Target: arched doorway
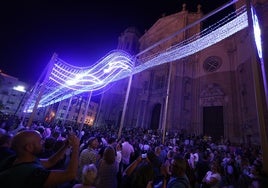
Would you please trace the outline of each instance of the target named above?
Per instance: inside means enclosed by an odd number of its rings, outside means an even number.
[[[224,135],[224,131],[223,114],[223,106],[212,106],[208,107],[204,107],[203,110],[203,131],[204,135],[211,136],[212,136],[212,138],[216,140],[220,140]]]
[[[159,128],[160,116],[161,108],[161,104],[157,103],[159,104],[156,104],[153,108],[152,112],[151,121],[150,128],[154,130]]]

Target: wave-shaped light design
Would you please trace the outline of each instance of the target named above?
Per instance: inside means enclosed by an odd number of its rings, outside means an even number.
[[[248,26],[248,22],[246,8],[242,6],[242,8],[215,24],[210,29],[210,31],[204,31],[186,40],[172,46],[164,52],[143,59],[138,57],[134,57],[122,50],[115,50],[109,53],[94,65],[90,67],[76,67],[71,65],[56,57],[51,60],[51,71],[47,73],[49,79],[45,79],[41,84],[37,82],[33,93],[25,105],[25,111],[31,112],[41,92],[42,97],[38,103],[38,107],[44,107],[58,102],[84,92],[90,92],[98,90],[106,86],[110,83],[133,75],[155,66],[174,61],[193,54],[206,48],[232,35]]]

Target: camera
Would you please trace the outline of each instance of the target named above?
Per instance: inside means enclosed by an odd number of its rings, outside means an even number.
[[[146,159],[147,158],[147,154],[146,153],[141,155],[142,159]]]

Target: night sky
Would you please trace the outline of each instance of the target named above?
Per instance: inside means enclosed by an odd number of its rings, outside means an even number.
[[[54,53],[57,53],[60,58],[70,64],[78,66],[88,66],[93,64],[112,50],[116,49],[119,35],[128,27],[133,26],[139,29],[142,33],[149,28],[160,18],[163,13],[167,15],[181,11],[183,3],[187,2],[188,10],[195,11],[198,3],[202,4],[202,11],[206,13],[216,8],[222,4],[229,1],[223,0],[139,0],[37,0],[33,1],[13,0],[8,1],[1,1],[0,6],[0,68],[3,72],[30,84],[34,84]]]

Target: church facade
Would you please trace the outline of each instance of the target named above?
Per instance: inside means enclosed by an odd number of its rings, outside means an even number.
[[[203,50],[178,60],[165,63],[155,67],[149,68],[128,78],[119,81],[112,84],[109,89],[103,95],[100,103],[100,107],[96,123],[97,126],[132,127],[139,127],[147,129],[155,129],[170,132],[183,132],[188,135],[203,135],[210,136],[218,140],[222,138],[238,143],[259,143],[259,132],[258,107],[256,101],[256,90],[252,65],[256,59],[252,42],[252,36],[249,27]],[[123,49],[134,55],[139,53],[143,55],[138,56],[137,63],[155,54],[163,52],[174,44],[179,44],[188,39],[196,33],[200,33],[202,29],[203,23],[201,22],[186,30],[183,29],[202,18],[203,14],[199,6],[197,12],[188,12],[184,4],[182,11],[168,16],[164,16],[158,20],[153,26],[142,35],[134,28],[128,28],[119,37],[118,49]],[[255,2],[263,19],[265,18],[267,3],[262,1],[261,3]],[[164,43],[158,43],[163,39],[167,38],[179,30],[183,31]],[[267,20],[261,19],[263,30],[267,30]],[[239,1],[235,8],[241,7],[244,4]],[[264,40],[268,38],[267,33],[263,35]],[[156,46],[148,51],[148,47],[155,45]],[[267,61],[267,55],[264,55],[264,61]],[[267,112],[264,111],[265,117],[267,121]],[[268,51],[266,46],[264,53]],[[264,99],[266,95],[262,93]]]

